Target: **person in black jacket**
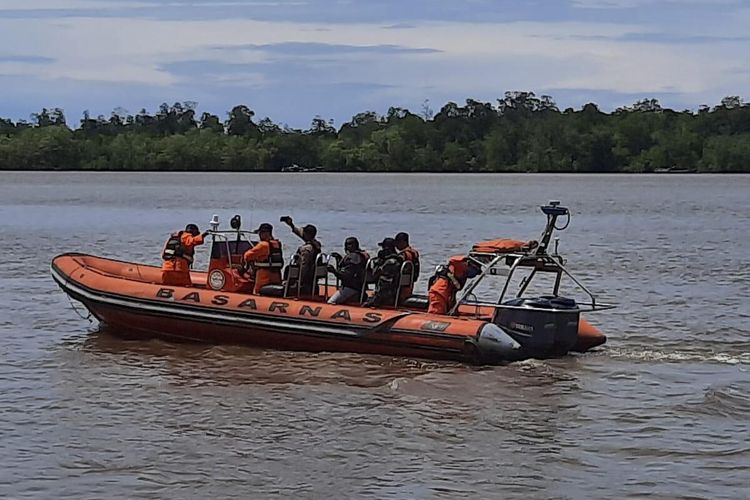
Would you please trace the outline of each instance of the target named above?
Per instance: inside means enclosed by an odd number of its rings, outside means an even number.
[[[328,301],[329,304],[342,304],[351,302],[355,299],[359,299],[365,276],[365,269],[369,257],[366,252],[360,250],[358,239],[354,237],[350,237],[345,240],[344,247],[346,254],[340,261],[337,270],[334,266],[329,266],[328,270],[332,273],[341,281],[341,285],[339,289]]]
[[[397,252],[394,238],[385,238],[379,245],[382,249],[378,252],[378,256],[375,260],[375,266],[373,275],[375,279],[375,289],[374,293],[365,303],[366,306],[394,306],[399,287],[400,275],[401,266],[403,262],[403,257]]]

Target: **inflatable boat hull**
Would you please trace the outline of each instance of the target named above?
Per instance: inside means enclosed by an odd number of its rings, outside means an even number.
[[[326,304],[318,301],[267,297],[236,293],[216,292],[205,287],[205,273],[192,273],[193,287],[162,286],[160,268],[79,254],[63,254],[53,260],[51,270],[53,278],[68,295],[81,303],[101,322],[124,335],[182,341],[241,344],[267,348],[288,350],[353,352],[481,363],[498,363],[532,357],[547,357],[545,352],[530,352],[498,326],[484,319],[442,316],[415,311]],[[589,339],[580,345],[583,350],[594,343]],[[597,331],[591,326],[592,339]]]

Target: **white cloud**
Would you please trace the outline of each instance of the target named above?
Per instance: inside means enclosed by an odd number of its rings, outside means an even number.
[[[571,5],[576,8],[603,9],[625,9],[642,7],[687,6],[692,5],[694,6],[699,5],[712,7],[719,5],[742,5],[743,0],[571,0]]]
[[[0,11],[18,10],[25,11],[57,10],[66,11],[129,9],[153,8],[188,7],[205,7],[209,8],[232,7],[262,7],[285,6],[296,6],[305,5],[306,1],[267,1],[261,0],[255,1],[247,0],[225,1],[220,0],[214,1],[195,1],[191,0],[158,1],[121,0],[117,1],[89,0],[3,0],[0,4]]]
[[[82,10],[95,9],[99,10],[104,9],[132,8],[150,6],[154,5],[148,3],[128,0],[103,2],[100,0],[4,0],[0,5],[0,11],[17,10],[29,10],[33,11],[44,10]]]
[[[225,63],[215,75],[199,83],[214,87],[219,95],[225,87],[265,87],[297,85],[301,92],[310,84],[370,84],[382,86],[379,92],[395,99],[412,96],[420,102],[428,90],[442,96],[495,98],[507,89],[585,89],[628,94],[674,93],[699,102],[714,101],[732,87],[737,94],[748,87],[749,77],[742,69],[749,43],[741,40],[699,45],[651,41],[621,41],[623,36],[659,33],[656,27],[610,23],[552,22],[483,23],[439,22],[413,24],[406,30],[373,23],[343,24],[276,22],[239,19],[181,21],[131,18],[100,18],[70,17],[61,19],[0,19],[0,47],[15,47],[0,51],[0,55],[17,57],[0,63],[0,74],[47,80],[71,80],[83,82],[126,83],[162,87],[169,96],[169,89],[179,84],[183,90],[195,83],[185,75],[167,70],[171,63],[202,61]],[[289,55],[279,55],[249,46],[290,42],[366,46],[390,45],[416,49],[434,49],[439,52],[356,53],[337,58],[336,53],[314,58],[296,57],[311,64],[311,71],[292,82],[263,72],[263,63],[276,63]],[[706,22],[701,31],[691,28],[690,35],[745,36],[743,23],[715,26]],[[23,57],[46,57],[51,62],[28,64],[18,61]],[[239,48],[231,51],[216,50],[217,46]]]

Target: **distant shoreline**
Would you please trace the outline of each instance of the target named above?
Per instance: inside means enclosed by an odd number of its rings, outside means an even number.
[[[254,172],[405,173],[510,173],[570,174],[575,173],[641,173],[672,174],[713,173],[750,173],[750,106],[737,96],[725,97],[717,107],[702,106],[697,112],[665,109],[654,99],[644,99],[608,114],[591,102],[579,109],[560,110],[550,96],[537,96],[532,92],[508,92],[495,103],[467,99],[464,107],[449,101],[436,114],[427,106],[419,115],[394,106],[383,116],[371,111],[360,112],[338,128],[317,115],[308,130],[293,129],[265,118],[254,122],[255,112],[243,104],[233,107],[226,120],[210,113],[197,114],[194,103],[162,104],[154,115],[144,110],[134,115],[116,109],[109,117],[84,115],[77,126],[70,127],[62,109],[56,108],[32,114],[32,122],[0,119],[0,171]]]
[[[326,171],[304,172],[258,171],[214,170],[127,170],[101,169],[97,170],[85,169],[13,169],[11,170],[0,170],[0,172],[15,173],[93,173],[126,174],[140,173],[147,174],[238,174],[259,175],[268,174],[289,176],[308,175],[369,175],[373,174],[384,175],[413,175],[417,176],[428,175],[474,175],[478,176],[487,175],[542,176],[548,175],[581,176],[599,175],[604,176],[685,176],[699,175],[703,176],[716,175],[748,175],[750,172],[707,172],[703,171],[683,172],[589,172],[562,171],[548,172],[541,171],[533,172],[478,172],[472,171],[464,172],[426,171]]]

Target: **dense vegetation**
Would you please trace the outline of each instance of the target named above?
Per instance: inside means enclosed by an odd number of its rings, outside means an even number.
[[[118,108],[108,117],[92,117],[86,111],[77,127],[71,130],[61,109],[45,110],[31,115],[31,122],[0,119],[0,170],[19,169],[276,171],[293,164],[333,171],[556,172],[649,172],[675,168],[711,172],[750,172],[750,107],[738,97],[726,97],[715,108],[704,106],[697,112],[663,109],[655,99],[646,99],[611,113],[602,113],[594,103],[561,112],[549,96],[536,97],[532,92],[508,92],[496,104],[467,100],[463,107],[451,102],[434,115],[426,103],[419,115],[402,108],[391,108],[384,117],[372,112],[359,113],[337,130],[330,123],[316,116],[306,131],[278,125],[268,118],[254,122],[254,112],[243,104],[233,108],[225,121],[208,112],[197,116],[195,103],[163,104],[153,116],[144,109],[134,116]]]

